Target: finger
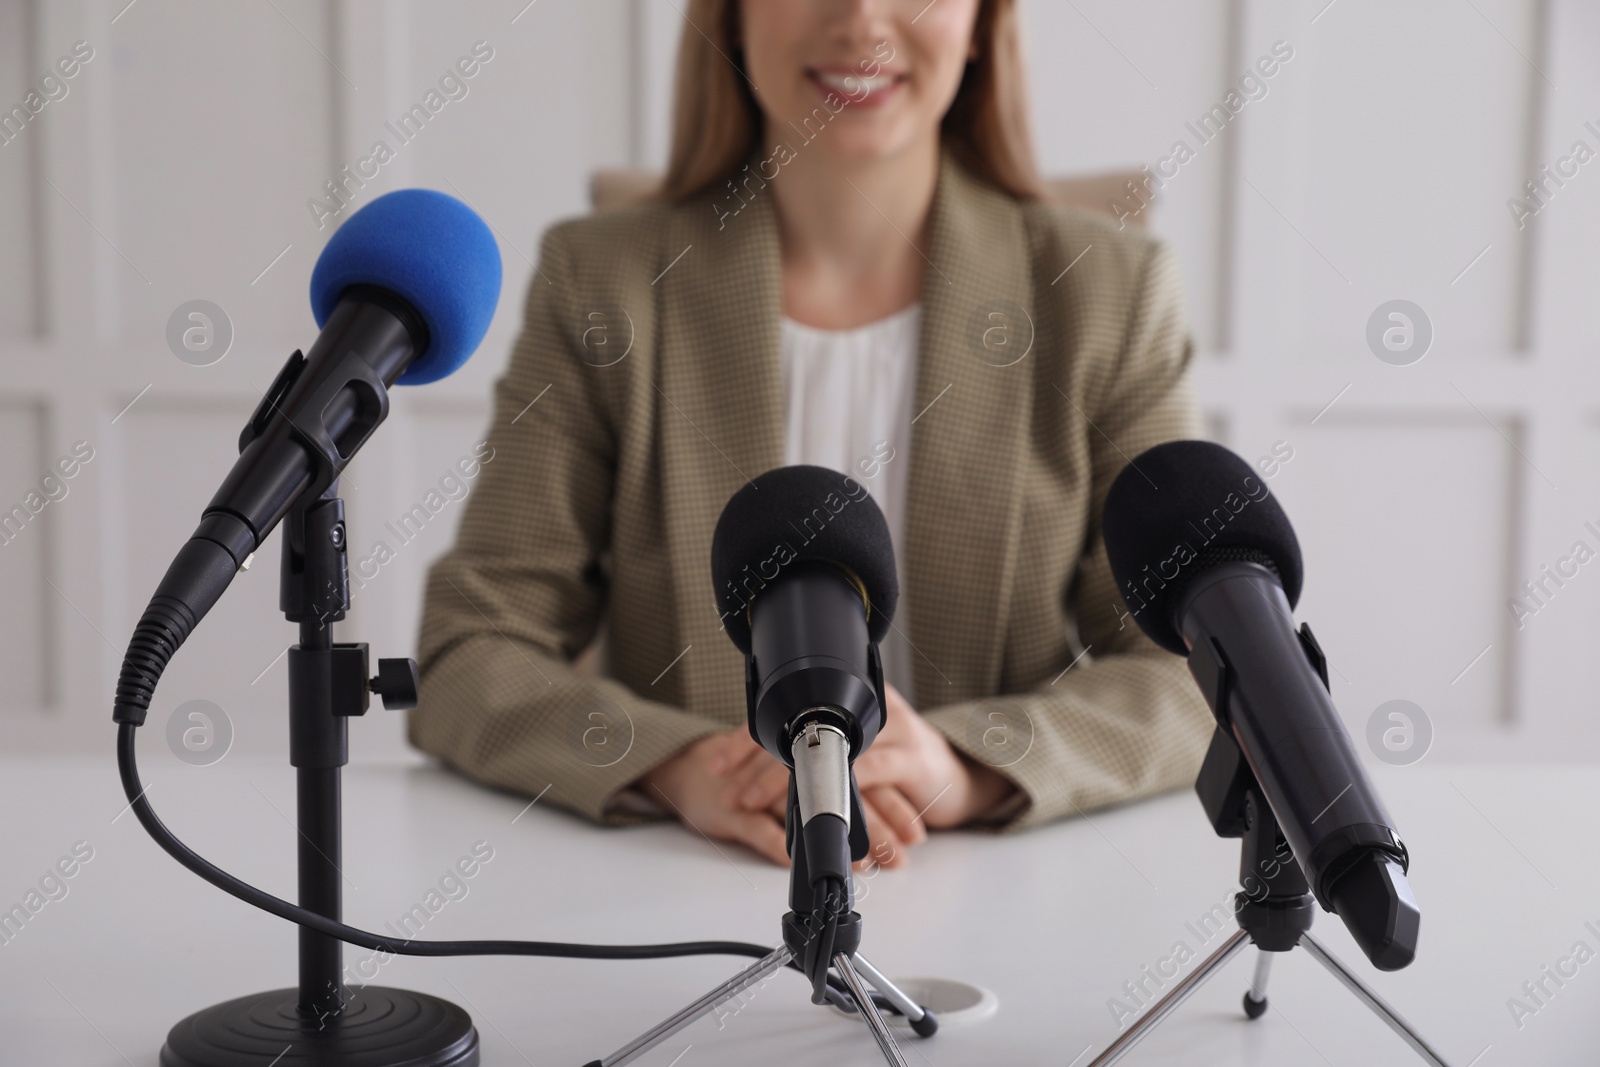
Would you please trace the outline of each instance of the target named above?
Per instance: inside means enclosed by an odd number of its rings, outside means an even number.
[[[885,867],[897,867],[905,863],[905,846],[893,830],[889,821],[869,799],[862,797],[863,813],[866,819],[871,845],[869,857]]]
[[[771,765],[781,764],[764,749],[753,742],[749,742],[747,751],[740,752],[735,766],[731,767],[726,776],[741,788],[748,785]]]
[[[899,839],[909,845],[921,844],[926,838],[927,832],[920,815],[903,793],[891,787],[876,787],[868,793],[874,805],[888,822]]]
[[[746,731],[737,730],[717,736],[718,743],[712,751],[708,760],[708,769],[715,775],[726,775],[745,765],[756,753],[763,751],[749,736]]]
[[[705,767],[715,773],[720,773],[721,767],[731,759],[731,733],[721,733],[702,739],[695,747],[703,759]]]
[[[886,710],[891,718],[898,719],[906,722],[915,721],[922,721],[921,716],[900,691],[886,684]]]
[[[786,801],[790,774],[788,768],[774,760],[771,765],[763,769],[762,773],[743,790],[739,797],[739,806],[748,811],[760,811],[778,802],[780,798]]]
[[[734,815],[733,827],[738,839],[764,857],[776,864],[787,867],[790,861],[787,853],[785,832],[782,825],[765,812],[751,813],[738,813]]]
[[[742,800],[746,792],[766,781],[769,787],[760,789],[763,796],[770,792],[770,779],[774,774],[786,782],[787,770],[784,765],[758,747],[756,754],[735,770],[724,776],[725,784],[722,795],[728,807],[756,809],[759,805],[745,805]]]
[[[886,683],[885,720],[878,739],[898,740],[902,734],[909,706],[897,689],[891,684]]]
[[[921,787],[925,786],[926,770],[915,751],[900,745],[879,745],[875,744],[857,758],[853,764],[858,784],[863,790],[878,786],[896,787],[907,793],[919,792]]]
[[[905,862],[903,849],[886,841],[872,845],[867,856],[853,863],[853,870],[870,876],[880,868],[901,866]]]

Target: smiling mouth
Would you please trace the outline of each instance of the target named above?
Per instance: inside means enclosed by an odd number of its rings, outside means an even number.
[[[811,68],[806,71],[807,77],[824,92],[837,94],[854,104],[875,103],[884,100],[906,80],[905,75],[882,73],[869,77],[854,71],[836,71]]]

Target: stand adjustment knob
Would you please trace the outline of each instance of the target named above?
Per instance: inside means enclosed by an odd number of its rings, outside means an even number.
[[[378,661],[378,674],[368,682],[369,689],[380,696],[385,708],[391,710],[408,710],[416,707],[419,699],[420,678],[416,662],[409,658],[385,658]]]

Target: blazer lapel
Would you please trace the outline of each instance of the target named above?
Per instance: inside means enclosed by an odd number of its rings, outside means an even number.
[[[1018,204],[975,180],[945,156],[923,250],[931,265],[925,272],[908,489],[904,559],[897,561],[908,608],[918,702],[928,708],[992,693],[999,682],[1003,634],[998,627],[1012,588],[1015,532],[1020,520],[1019,468],[1024,459],[1032,404],[1033,318],[1029,248]],[[784,462],[785,401],[778,354],[782,291],[777,221],[769,190],[762,191],[736,215],[676,213],[665,242],[655,301],[660,321],[654,397],[659,435],[662,504],[674,575],[678,629],[692,649],[679,664],[685,700],[730,723],[744,720],[743,660],[722,632],[710,582],[709,549],[715,523],[728,498],[751,478]]]
[[[1005,611],[1014,579],[1015,533],[1021,519],[1020,468],[1025,461],[1032,406],[1034,315],[1029,247],[1021,208],[1015,201],[977,181],[947,155],[943,161],[924,251],[929,262],[922,289],[923,317],[912,434],[903,559],[898,562],[909,618],[917,702],[924,709],[998,692]]]
[[[708,202],[701,216],[692,207],[674,215],[663,245],[662,273],[654,285],[660,325],[653,396],[659,436],[662,505],[674,578],[677,625],[689,650],[678,666],[684,699],[731,725],[745,718],[742,658],[723,632],[711,585],[710,544],[717,519],[731,494],[761,473],[783,463],[785,407],[778,350],[782,292],[776,217],[770,190],[762,190],[736,214],[723,215]]]

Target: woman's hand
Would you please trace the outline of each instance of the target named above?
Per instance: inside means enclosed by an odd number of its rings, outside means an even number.
[[[903,864],[907,847],[924,841],[927,827],[940,828],[960,826],[992,808],[1013,789],[1009,782],[997,773],[962,756],[889,685],[887,689],[888,711],[885,727],[854,766],[873,844],[872,861],[891,868]],[[730,775],[728,786],[735,804],[746,811],[781,810],[786,798],[788,771],[775,760],[744,763]]]
[[[910,804],[917,821],[935,829],[959,827],[990,810],[1013,789],[1009,781],[988,767],[970,760],[952,748],[943,735],[916,712],[893,686],[887,686],[887,722],[875,741],[855,762],[856,778],[863,793],[889,787]]]
[[[713,838],[742,843],[776,864],[788,866],[782,800],[774,810],[771,806],[749,810],[736,804],[737,790],[729,787],[731,776],[752,766],[774,765],[787,776],[786,769],[752,741],[746,730],[735,730],[701,739],[641,778],[638,785],[653,800],[664,804],[692,829]]]
[[[640,779],[637,785],[656,802],[663,802],[689,827],[714,838],[742,843],[778,865],[789,866],[785,833],[788,769],[755,744],[744,729],[704,738]],[[896,868],[904,862],[904,845],[922,840],[925,835],[912,823],[914,833],[873,830],[870,856],[854,865],[859,870],[871,865]],[[885,788],[875,797],[862,796],[870,828],[890,826],[884,811],[895,812],[904,827],[915,814],[904,799],[887,795],[894,791]],[[748,807],[740,802],[750,783],[763,782],[763,796],[770,798],[765,804]]]

